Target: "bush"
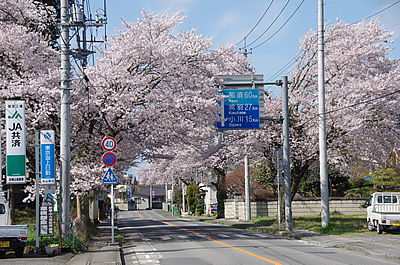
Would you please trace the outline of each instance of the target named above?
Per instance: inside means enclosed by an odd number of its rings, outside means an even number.
[[[199,216],[200,215],[204,214],[204,199],[200,198],[199,197],[196,201],[196,209],[195,214]]]
[[[194,184],[191,184],[187,186],[187,192],[186,196],[187,202],[189,209],[190,212],[194,213],[196,210],[196,203],[197,199],[196,196],[199,192],[198,186]]]

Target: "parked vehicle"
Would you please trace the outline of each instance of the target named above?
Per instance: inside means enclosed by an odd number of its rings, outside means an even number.
[[[11,219],[8,200],[6,199],[5,194],[1,192],[0,195],[0,256],[4,256],[7,251],[14,251],[17,258],[22,257],[24,252],[25,244],[28,238],[28,229],[27,225],[11,225]]]
[[[379,193],[378,192],[371,195],[369,200],[366,204],[367,208],[367,220],[368,230],[372,231],[376,229],[378,234],[382,234],[383,231],[387,230],[391,227],[395,226],[400,227],[400,193],[387,193],[389,192]]]

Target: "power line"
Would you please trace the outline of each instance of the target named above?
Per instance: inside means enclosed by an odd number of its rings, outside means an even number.
[[[241,39],[235,46],[239,45],[239,44],[249,36],[259,24],[266,14],[272,5],[274,1],[274,0],[271,1],[271,2],[261,17],[255,25],[244,38]]]
[[[280,69],[273,75],[267,80],[272,80],[276,78],[277,76],[281,75],[281,73],[285,71],[289,68],[295,63],[295,59],[293,57],[291,60]]]
[[[291,0],[288,0],[285,5],[278,14],[273,21],[261,35],[252,42],[249,45],[249,46],[253,44],[261,38],[274,24],[281,15],[286,8],[290,1]]]
[[[365,18],[351,24],[356,24],[360,22],[365,19],[365,20],[375,16],[378,14],[382,13],[383,12],[397,4],[400,3],[400,0],[396,2],[381,10]]]
[[[375,98],[363,101],[340,108],[323,113],[325,114],[329,114],[341,111],[346,109],[355,107],[362,104],[366,104],[386,97],[391,96],[395,94],[400,93],[400,90],[397,90],[390,93],[386,94],[385,94]],[[310,122],[318,117],[319,117],[319,115],[315,115],[315,116],[311,118],[307,121],[302,124],[301,126],[303,126]]]
[[[285,71],[290,67],[285,67],[290,64],[290,66],[293,65],[294,61],[293,57],[289,62],[276,73],[269,79],[271,80],[275,77],[280,75],[280,74]],[[397,4],[400,3],[400,0],[390,5],[375,13],[369,16],[365,17],[365,19],[368,19],[387,10]],[[356,24],[362,21],[363,20],[359,20],[359,21],[351,23],[352,24]],[[398,23],[396,24],[389,27],[392,27],[396,25],[400,24],[400,23]],[[257,48],[259,46],[257,46],[253,48]],[[293,62],[292,64],[290,63]]]
[[[304,2],[304,0],[302,0],[302,1],[292,14],[289,17],[279,29],[266,40],[260,44],[252,48],[255,49],[261,46],[267,42],[277,34],[289,21],[297,12]]]

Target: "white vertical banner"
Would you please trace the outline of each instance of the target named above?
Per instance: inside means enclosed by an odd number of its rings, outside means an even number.
[[[54,130],[42,130],[40,133],[41,155],[41,184],[55,184],[55,146],[54,148],[55,142]]]
[[[9,101],[5,101],[6,134],[6,159],[7,165],[6,180],[7,184],[26,184],[26,139],[25,116],[25,101]]]

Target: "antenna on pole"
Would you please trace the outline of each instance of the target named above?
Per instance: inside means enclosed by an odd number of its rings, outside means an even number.
[[[251,47],[249,51],[248,52],[246,45],[246,36],[244,39],[244,47],[242,51],[242,48],[239,48],[239,53],[243,54],[246,58],[248,54],[252,54],[252,50]]]

